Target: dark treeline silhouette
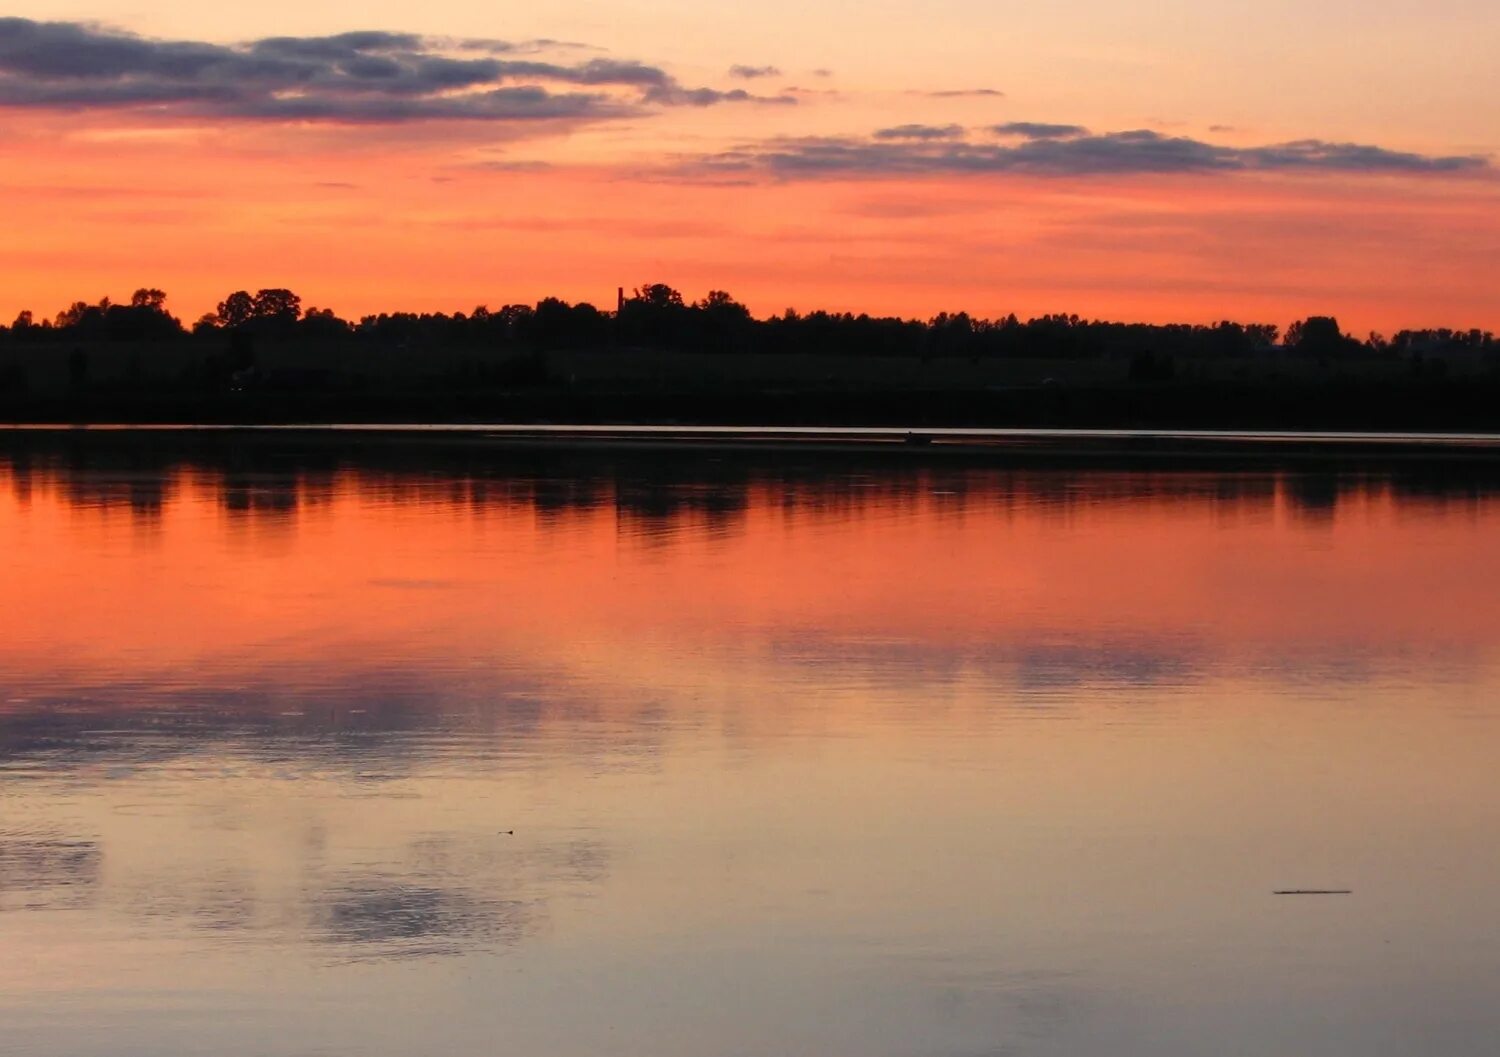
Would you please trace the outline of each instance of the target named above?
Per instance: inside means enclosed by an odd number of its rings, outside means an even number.
[[[725,291],[711,291],[701,300],[689,303],[672,287],[657,283],[636,288],[613,313],[551,297],[532,305],[509,304],[495,311],[482,304],[469,313],[381,313],[347,321],[328,309],[302,308],[301,298],[290,290],[278,288],[233,292],[189,328],[167,311],[164,291],[143,287],[126,303],[77,301],[48,321],[23,310],[9,328],[0,325],[0,339],[12,343],[166,340],[233,335],[267,338],[350,339],[369,346],[466,348],[508,350],[588,349],[619,345],[696,352],[756,352],[906,356],[1010,355],[1043,358],[1077,358],[1129,352],[1188,357],[1249,355],[1281,347],[1316,356],[1356,357],[1500,349],[1494,333],[1473,329],[1402,330],[1390,338],[1374,332],[1361,341],[1343,333],[1333,317],[1312,317],[1292,323],[1284,332],[1268,323],[1156,324],[1108,322],[1058,314],[1021,321],[1013,314],[994,320],[944,312],[926,320],[815,311],[803,314],[790,309],[760,321]]]
[[[140,288],[125,302],[76,302],[47,320],[25,311],[0,332],[0,409],[6,417],[275,417],[300,413],[333,418],[359,409],[385,417],[572,417],[581,420],[934,420],[1067,424],[1270,424],[1250,393],[1268,387],[1310,394],[1292,418],[1326,415],[1328,425],[1348,425],[1347,415],[1317,402],[1348,388],[1376,426],[1419,395],[1430,403],[1434,388],[1459,397],[1457,406],[1425,409],[1423,424],[1474,426],[1474,388],[1500,385],[1500,342],[1487,330],[1432,329],[1352,338],[1333,317],[1315,316],[1290,323],[1146,324],[1089,320],[1073,315],[986,319],[959,312],[923,320],[792,310],[759,320],[724,290],[691,302],[670,286],[650,282],[621,297],[613,312],[557,299],[454,313],[382,313],[348,321],[282,287],[233,292],[190,326],[170,313],[163,290]],[[1124,404],[1099,394],[1133,392]],[[945,393],[946,405],[916,396]]]

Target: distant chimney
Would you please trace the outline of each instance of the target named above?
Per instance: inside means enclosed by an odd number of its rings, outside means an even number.
[[[625,299],[623,286],[617,288],[617,313],[623,311],[623,308]]]

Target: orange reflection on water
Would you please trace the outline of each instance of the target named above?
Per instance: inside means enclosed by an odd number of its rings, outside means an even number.
[[[516,477],[403,477],[355,470],[237,476],[205,468],[177,468],[81,481],[58,469],[0,477],[0,552],[8,602],[0,616],[4,654],[21,667],[60,664],[78,672],[209,663],[256,654],[286,662],[374,651],[388,657],[438,651],[480,656],[502,644],[565,660],[583,639],[648,673],[654,647],[679,642],[847,640],[972,650],[997,642],[1182,644],[1223,657],[1279,652],[1444,650],[1483,654],[1500,636],[1500,553],[1485,545],[1500,524],[1500,505],[1487,494],[1404,494],[1399,481],[1269,473],[1240,476],[927,470],[882,476],[866,467],[834,467],[794,480],[763,474],[650,483],[635,467],[565,484],[530,467]]]
[[[1252,1054],[1414,1052],[1436,1031],[1455,1055],[1500,1031],[1488,983],[1500,969],[1493,765],[1498,737],[1496,489],[1487,481],[1386,474],[1015,471],[970,464],[850,458],[297,451],[272,444],[159,457],[141,440],[108,439],[13,452],[0,479],[0,941],[0,1017],[20,1052],[51,1057],[103,1051],[237,1056],[327,1049],[390,1057],[420,1052],[582,1054],[755,1052],[967,1055],[990,1052],[1196,1057],[1233,1038]],[[1286,902],[1272,888],[1352,887],[1339,904]]]

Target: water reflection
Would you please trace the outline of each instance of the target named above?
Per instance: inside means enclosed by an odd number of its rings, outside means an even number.
[[[476,903],[463,894],[377,877],[345,878],[338,887],[319,900],[319,924],[328,941],[342,944],[379,946],[410,954],[431,954],[453,949],[452,944],[492,938],[501,933],[512,943],[525,931],[524,904],[501,905]]]
[[[1500,484],[1479,467],[1419,473],[1409,467],[1108,470],[823,453],[621,455],[275,439],[15,436],[0,454],[0,889],[0,1014],[26,1054],[487,1053],[499,1038],[523,1053],[1197,1054],[1206,1052],[1372,1054],[1439,1036],[1445,1054],[1477,1054],[1500,1027],[1481,983],[1500,971],[1500,920],[1492,900],[1500,682]],[[1274,887],[1353,887],[1344,903],[1276,902]]]
[[[1264,507],[1279,496],[1292,509],[1312,515],[1373,491],[1447,507],[1492,498],[1500,486],[1500,472],[1489,461],[1454,465],[1395,460],[1379,471],[1357,464],[1316,471],[1263,459],[1258,469],[1193,473],[1192,463],[1153,472],[994,468],[1004,457],[918,462],[880,454],[785,451],[747,455],[706,451],[611,453],[492,448],[477,444],[395,441],[363,443],[331,437],[121,434],[7,434],[0,459],[11,498],[24,504],[38,475],[60,488],[73,506],[125,507],[145,518],[155,515],[185,481],[211,489],[225,511],[274,517],[355,489],[365,496],[399,502],[455,506],[528,505],[539,515],[610,507],[647,521],[697,512],[716,519],[739,520],[759,493],[771,491],[788,509],[828,512],[881,503],[915,504],[931,496],[960,507],[976,495],[1027,507],[1174,498]]]
[[[93,841],[8,836],[0,831],[0,910],[60,908],[81,906],[88,902],[99,882],[101,858],[99,845]]]

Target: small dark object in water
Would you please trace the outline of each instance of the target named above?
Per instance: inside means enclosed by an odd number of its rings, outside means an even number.
[[[1308,889],[1295,889],[1291,890],[1274,890],[1273,895],[1339,895],[1352,894],[1352,890],[1330,890]]]
[[[933,438],[929,435],[912,433],[908,432],[904,438],[904,443],[911,445],[930,445]]]
[[[514,830],[506,830],[497,832],[501,835],[514,835]]]

